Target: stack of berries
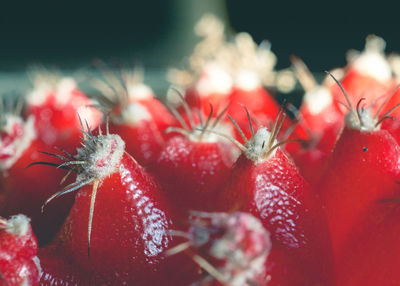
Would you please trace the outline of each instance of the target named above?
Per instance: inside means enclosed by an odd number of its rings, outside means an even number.
[[[179,88],[171,88],[165,103],[161,103],[138,74],[118,76],[105,70],[102,78],[93,81],[99,93],[89,99],[70,78],[40,77],[24,102],[0,101],[0,285],[253,285],[398,285],[400,278],[397,239],[400,235],[400,109],[400,91],[397,87],[396,56],[387,57],[384,53],[384,40],[374,36],[368,37],[365,52],[351,52],[347,67],[328,72],[324,81],[319,85],[300,58],[292,57],[292,71],[306,91],[300,107],[296,110],[288,104],[280,105],[264,87],[281,84],[284,75],[291,79],[287,71],[274,71],[275,57],[267,43],[256,45],[248,34],[238,34],[230,41],[226,41],[222,24],[207,15],[195,29],[203,38],[191,57],[186,71],[173,70],[168,75]]]

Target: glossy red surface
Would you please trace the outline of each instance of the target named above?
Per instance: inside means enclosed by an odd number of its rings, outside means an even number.
[[[101,112],[94,108],[90,108],[89,118],[85,118],[85,114],[79,114],[79,107],[88,107],[93,103],[80,91],[76,89],[72,91],[71,97],[69,101],[62,104],[58,103],[55,94],[50,93],[46,97],[45,102],[39,105],[32,105],[27,107],[27,115],[34,115],[35,119],[35,126],[38,131],[38,138],[43,141],[46,145],[53,146],[55,145],[61,148],[71,151],[70,147],[79,144],[81,133],[80,129],[82,128],[79,120],[79,116],[82,116],[82,121],[84,125],[86,120],[92,130],[100,124],[101,118]]]
[[[216,198],[221,191],[229,176],[230,171],[234,161],[232,150],[234,146],[226,141],[212,142],[191,141],[191,140],[182,136],[175,136],[169,140],[161,153],[157,162],[152,168],[154,173],[160,181],[164,191],[169,200],[176,206],[183,211],[192,210],[214,211],[220,208]]]
[[[348,235],[341,251],[337,256],[335,266],[337,285],[363,285],[367,286],[378,285],[386,285],[391,286],[398,285],[400,280],[400,273],[397,266],[399,265],[400,261],[399,253],[400,247],[398,242],[400,238],[400,207],[398,198],[394,199],[389,197],[384,199],[376,201],[370,205],[364,216],[353,229],[352,233]]]
[[[363,75],[355,70],[354,69],[350,69],[345,76],[341,82],[342,87],[343,87],[349,97],[350,101],[355,108],[357,104],[361,98],[365,98],[365,101],[363,101],[363,105],[368,106],[372,106],[372,112],[374,115],[386,97],[389,96],[394,86],[393,86],[392,82],[381,82],[369,76]],[[336,104],[339,110],[343,110],[342,111],[344,115],[347,111],[343,106],[338,103],[339,102],[345,103],[347,105],[342,92],[338,85],[332,85],[331,91]]]
[[[29,224],[26,234],[20,235],[10,233],[0,227],[0,286],[19,286],[25,284],[34,286],[39,284],[39,274],[38,261],[34,262],[38,249],[38,244]]]
[[[29,146],[21,155],[11,168],[0,173],[0,185],[2,190],[0,193],[0,214],[6,217],[20,213],[24,213],[32,219],[32,226],[40,244],[42,245],[48,243],[55,234],[65,219],[73,203],[73,195],[69,194],[50,204],[41,213],[41,208],[45,201],[53,194],[63,188],[60,183],[66,172],[51,166],[41,165],[37,165],[26,168],[29,164],[40,161],[51,162],[58,162],[47,155],[39,153],[38,151],[54,152],[54,149],[45,145],[40,141],[34,139]],[[70,179],[65,182],[70,182]]]
[[[157,128],[153,121],[142,120],[137,124],[135,126],[126,124],[110,123],[110,132],[115,134],[119,134],[126,144],[126,151],[136,159],[141,166],[146,166],[156,161],[162,149],[164,144],[164,140],[162,134]]]
[[[391,135],[386,130],[381,130],[370,132],[362,132],[345,128],[334,149],[329,160],[326,173],[322,177],[319,185],[315,190],[321,194],[329,225],[333,246],[334,253],[340,251],[343,241],[362,217],[370,204],[379,199],[392,196],[396,196],[398,192],[398,186],[396,182],[400,174],[400,148]]]
[[[231,178],[220,199],[226,203],[226,210],[238,209],[249,212],[260,218],[265,228],[270,232],[274,249],[275,245],[281,245],[285,249],[290,251],[291,258],[289,260],[296,261],[297,269],[305,280],[298,283],[315,283],[319,282],[330,283],[331,275],[329,268],[331,261],[331,252],[328,232],[324,225],[324,217],[310,188],[294,164],[281,150],[277,149],[275,154],[261,163],[255,164],[242,155],[235,164]],[[285,264],[274,268],[278,273],[281,267],[286,268]],[[272,260],[267,260],[271,263],[277,263]],[[271,273],[270,275],[280,275]]]
[[[53,246],[61,247],[67,255],[66,259],[70,260],[80,272],[91,273],[91,283],[115,283],[119,284],[128,283],[136,283],[142,285],[151,285],[157,281],[157,273],[161,271],[163,258],[162,252],[169,246],[170,239],[167,231],[171,225],[165,199],[158,185],[150,175],[129,156],[125,153],[122,158],[117,171],[100,182],[95,201],[91,236],[90,255],[88,257],[88,221],[90,201],[92,193],[92,186],[88,185],[80,189],[76,195],[74,205],[59,234],[53,242]]]

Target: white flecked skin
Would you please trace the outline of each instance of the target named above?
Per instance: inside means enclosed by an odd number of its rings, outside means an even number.
[[[236,212],[231,214],[223,213],[211,213],[195,212],[192,220],[191,227],[188,234],[192,245],[198,249],[202,249],[211,242],[211,245],[206,247],[208,254],[223,263],[215,269],[219,272],[219,277],[214,277],[208,276],[201,282],[211,281],[213,277],[225,285],[238,286],[253,285],[259,277],[265,275],[265,264],[271,248],[271,242],[269,233],[263,226],[259,220],[250,214],[242,212]],[[251,248],[245,247],[250,240],[251,242]]]
[[[55,86],[50,85],[47,81],[40,81],[31,92],[27,95],[27,101],[28,105],[42,105],[46,101],[49,94],[53,92],[55,96],[56,100],[56,104],[62,106],[69,102],[72,94],[73,90],[77,89],[77,85],[74,79],[66,77],[59,80]]]
[[[84,147],[78,148],[76,157],[78,161],[84,162],[77,177],[77,181],[85,181],[89,179],[102,179],[117,171],[120,162],[125,150],[125,143],[119,135],[113,134],[107,135],[100,135],[85,141]]]
[[[226,259],[225,271],[230,285],[237,286],[246,285],[258,275],[264,272],[264,266],[271,248],[271,243],[269,233],[264,228],[261,222],[250,214],[237,212],[226,219],[226,223],[228,227],[227,233],[220,239],[213,244],[210,251],[213,256],[219,259]],[[247,236],[251,236],[255,253],[250,254],[241,246],[241,242],[250,238]]]
[[[378,121],[371,113],[369,108],[365,108],[367,109],[362,109],[359,111],[361,120],[361,122],[356,112],[355,111],[351,111],[345,115],[345,122],[346,126],[352,129],[359,130],[363,132],[371,132],[380,128],[376,125]]]
[[[5,171],[12,167],[14,163],[18,160],[23,153],[29,146],[34,139],[35,139],[37,135],[34,126],[34,118],[35,117],[31,116],[24,122],[21,117],[10,114],[5,114],[7,115],[3,115],[5,119],[5,124],[0,130],[5,133],[10,134],[15,124],[21,125],[23,129],[21,133],[12,143],[7,146],[3,146],[3,143],[0,137],[0,147],[3,153],[8,153],[13,155],[6,159],[0,160],[0,171]]]
[[[260,127],[254,135],[245,146],[247,150],[244,154],[245,154],[247,158],[251,160],[256,164],[264,161],[275,154],[276,149],[271,152],[268,147],[268,142],[272,134],[264,127]],[[277,140],[275,138],[272,145],[273,146],[277,144]]]
[[[11,234],[17,235],[19,237],[26,235],[29,229],[30,221],[30,219],[26,216],[22,214],[18,214],[11,217],[7,222],[5,229],[5,231]]]

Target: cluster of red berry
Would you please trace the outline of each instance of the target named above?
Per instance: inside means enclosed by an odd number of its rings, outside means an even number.
[[[90,99],[80,90],[72,79],[39,78],[24,105],[2,103],[0,113],[0,216],[0,265],[0,285],[265,285],[396,285],[400,284],[398,245],[400,214],[399,194],[400,158],[400,90],[396,88],[397,56],[385,56],[383,39],[368,37],[365,52],[351,53],[348,67],[330,72],[322,85],[318,85],[300,58],[292,58],[293,70],[306,92],[299,110],[289,105],[280,106],[262,86],[291,81],[290,72],[274,72],[275,59],[267,44],[256,45],[248,34],[239,34],[229,43],[224,38],[223,27],[213,18],[207,15],[195,29],[203,39],[190,59],[187,71],[174,70],[169,74],[171,81],[179,83],[184,92],[171,88],[164,105],[157,100],[150,89],[135,75],[116,76],[108,71],[93,83],[102,92]]]

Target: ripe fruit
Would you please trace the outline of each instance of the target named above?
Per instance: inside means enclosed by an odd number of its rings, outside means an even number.
[[[109,128],[112,133],[119,134],[126,143],[126,151],[133,156],[141,165],[146,166],[152,163],[157,159],[164,144],[164,139],[150,115],[145,107],[139,103],[129,103],[123,110],[121,115],[111,117],[111,121],[109,124]]]
[[[101,113],[90,105],[94,104],[78,88],[75,82],[72,78],[58,78],[52,75],[43,75],[43,78],[38,76],[35,83],[34,88],[27,96],[27,105],[26,116],[34,115],[35,121],[35,127],[38,131],[38,139],[48,146],[57,146],[71,152],[71,150],[67,149],[78,144],[80,140],[80,136],[79,127],[80,129],[79,116],[86,119],[92,128],[96,128],[100,124],[101,118]]]
[[[7,217],[17,213],[23,213],[32,218],[32,226],[38,239],[40,244],[47,243],[55,233],[65,218],[72,203],[72,197],[67,197],[56,204],[44,214],[40,213],[40,208],[50,194],[51,194],[59,187],[59,183],[63,176],[59,170],[53,169],[49,170],[48,166],[37,166],[30,168],[25,168],[33,162],[40,161],[42,155],[37,150],[48,150],[47,146],[37,139],[37,131],[34,125],[34,117],[30,116],[25,120],[16,112],[9,110],[5,110],[1,112],[0,135],[0,184],[1,188],[0,197],[0,214]]]
[[[39,261],[36,255],[37,253],[38,247],[36,239],[32,232],[29,220],[30,219],[21,214],[13,216],[8,220],[0,217],[0,285],[9,286],[32,285],[39,285],[40,266]]]
[[[243,106],[246,106],[254,120],[265,125],[271,122],[279,109],[279,105],[268,91],[264,89],[263,85],[271,85],[275,77],[274,69],[276,62],[276,57],[271,51],[271,46],[269,42],[265,41],[260,44],[255,43],[251,36],[246,33],[239,33],[229,41],[225,40],[223,24],[213,16],[205,15],[196,26],[196,33],[203,38],[196,47],[189,60],[188,71],[174,71],[170,73],[173,82],[184,88],[185,92],[185,99],[189,106],[206,110],[211,103],[215,109],[220,109],[229,104],[228,112],[236,121],[247,136],[251,133],[248,127],[246,115],[242,112]],[[242,140],[241,136],[237,134],[237,140]],[[171,99],[170,100],[178,104],[181,102]]]
[[[381,121],[376,116],[372,116],[369,108],[360,108],[360,103],[354,108],[344,92],[349,105],[349,111],[346,117],[346,125],[335,146],[329,160],[326,173],[322,177],[320,183],[316,190],[320,192],[326,212],[332,239],[334,253],[338,253],[344,240],[358,223],[371,203],[379,199],[393,196],[398,190],[397,180],[400,174],[400,167],[398,163],[400,159],[400,147],[391,135],[385,130],[380,130],[379,125]]]
[[[310,133],[314,140],[319,140],[320,138],[325,136],[325,130],[334,125],[338,133],[343,121],[343,116],[340,110],[337,108],[330,90],[330,83],[327,78],[323,85],[318,85],[313,76],[301,59],[293,56],[291,60],[297,76],[305,91],[299,111],[297,115],[303,127]]]
[[[295,142],[287,144],[285,148],[292,156],[302,175],[311,183],[317,182],[325,169],[326,161],[336,141],[343,124],[343,115],[335,103],[330,90],[330,83],[326,78],[323,85],[318,85],[313,76],[304,63],[298,57],[291,57],[292,65],[301,84],[306,92],[303,97],[300,108],[295,114],[298,120],[292,136],[302,139],[301,143]],[[304,134],[302,137],[301,130]]]
[[[278,115],[273,128],[270,133],[265,127],[261,127],[248,139],[244,137],[245,145],[238,145],[243,152],[235,164],[229,180],[220,198],[227,210],[234,209],[250,212],[261,220],[265,228],[269,230],[273,242],[289,250],[297,258],[299,270],[303,273],[308,273],[303,276],[309,279],[302,283],[314,283],[323,281],[329,283],[330,251],[328,234],[324,227],[324,219],[321,209],[316,205],[314,196],[308,184],[300,174],[296,166],[279,147],[285,142],[277,143],[276,137],[283,122],[282,110]]]
[[[179,119],[182,124],[182,128],[170,127],[167,131],[179,134],[169,139],[161,153],[157,161],[151,169],[159,180],[167,197],[182,211],[193,210],[214,211],[221,207],[215,199],[225,184],[237,155],[235,146],[225,139],[215,134],[215,132],[221,132],[229,135],[231,131],[230,127],[220,121],[225,111],[221,112],[216,119],[212,119],[213,111],[213,107],[206,121],[195,122],[201,118],[195,118],[193,114],[187,106],[189,122],[187,124],[183,119]]]
[[[384,49],[386,44],[383,39],[373,35],[366,38],[365,50],[361,53],[353,52],[350,56],[350,62],[348,66],[349,69],[341,82],[342,86],[347,92],[349,96],[349,100],[354,107],[357,104],[360,98],[365,98],[365,103],[367,106],[371,106],[371,110],[376,112],[379,107],[376,103],[378,101],[384,96],[390,93],[393,88],[392,75],[391,69],[387,59],[384,53]],[[340,102],[342,98],[342,93],[338,85],[332,85],[332,93],[337,102]],[[347,110],[342,106],[338,105],[338,106],[345,115]]]
[[[128,125],[135,128],[141,120],[150,121],[154,124],[158,131],[162,133],[167,128],[176,124],[174,117],[169,112],[165,106],[156,98],[151,88],[143,83],[143,77],[142,73],[138,71],[121,73],[119,76],[108,70],[102,72],[104,80],[97,79],[93,84],[95,88],[99,90],[100,94],[96,94],[95,96],[99,104],[99,108],[104,111],[105,115],[110,117],[110,122],[119,125]]]
[[[387,197],[384,199],[373,202],[369,207],[365,215],[348,236],[342,250],[336,259],[336,275],[337,285],[364,285],[368,286],[377,285],[397,285],[400,280],[400,275],[396,266],[400,263],[398,254],[400,250],[398,242],[400,231],[399,217],[400,219],[399,197],[397,193],[394,197]]]
[[[271,243],[268,231],[266,231],[259,220],[248,213],[236,212],[230,214],[221,213],[192,212],[187,231],[172,231],[172,234],[185,238],[186,241],[167,251],[167,255],[171,255],[184,252],[204,271],[202,276],[196,284],[203,285],[230,285],[234,286],[251,285],[266,285],[268,278],[265,266],[271,247]]]
[[[77,154],[67,159],[62,165],[68,168],[70,172],[77,172],[76,181],[52,196],[47,200],[46,204],[63,195],[77,190],[74,204],[61,230],[49,248],[54,250],[53,256],[64,257],[65,261],[74,265],[78,272],[72,276],[79,280],[90,276],[90,283],[98,285],[102,283],[151,285],[157,281],[157,273],[161,272],[163,258],[161,254],[169,245],[170,239],[167,231],[170,226],[170,211],[161,191],[154,178],[141,167],[125,150],[125,144],[118,135],[110,134],[103,135],[99,129],[99,135],[95,136],[90,132],[84,134],[83,147],[77,149]]]
[[[141,77],[135,72],[132,76],[128,73],[121,74],[120,78],[110,72],[104,72],[104,81],[96,80],[95,85],[101,94],[96,95],[100,105],[99,108],[104,111],[107,123],[111,132],[119,134],[126,144],[126,151],[136,159],[142,166],[148,166],[156,160],[165,142],[164,141],[166,137],[164,132],[167,127],[174,126],[176,122],[172,115],[168,111],[161,102],[156,99],[151,89],[142,83]]]
[[[222,108],[222,106],[227,104],[232,90],[233,81],[231,76],[226,70],[223,65],[216,62],[210,62],[205,65],[202,70],[201,73],[193,87],[187,89],[185,96],[185,100],[191,107],[204,108],[208,107],[209,104],[211,104],[217,108]]]

